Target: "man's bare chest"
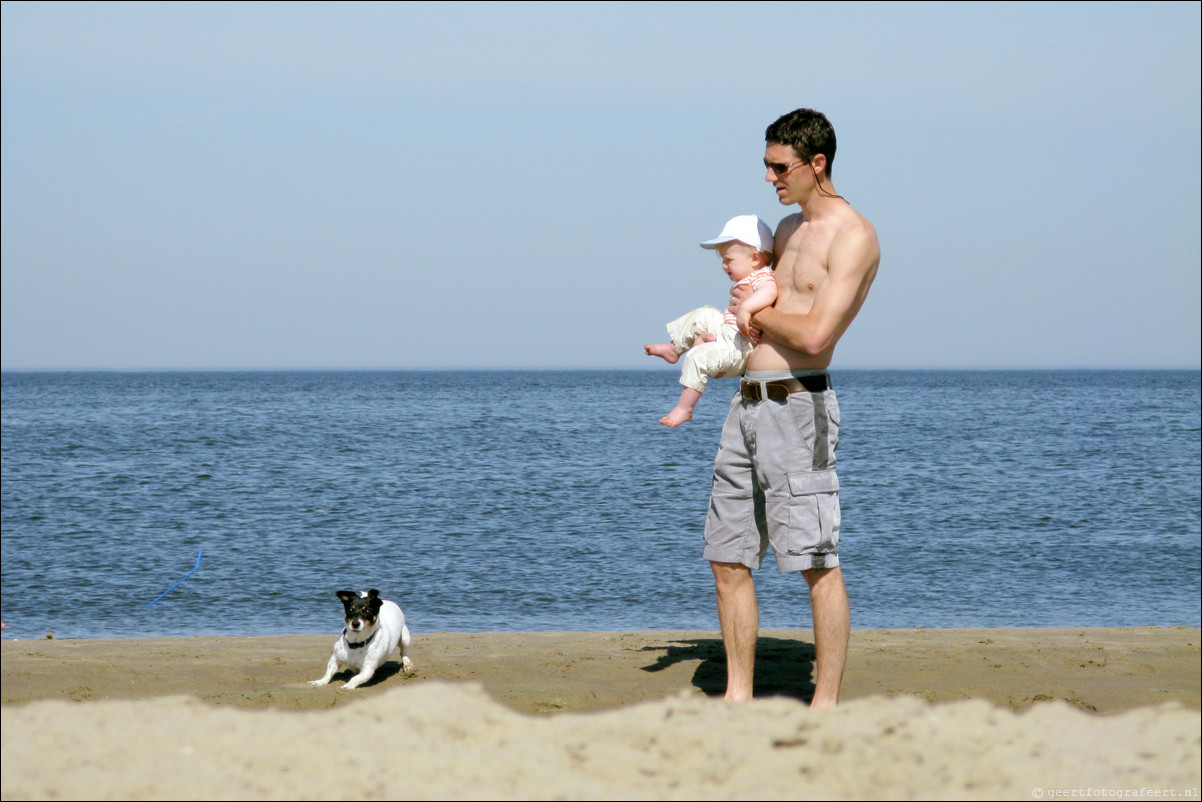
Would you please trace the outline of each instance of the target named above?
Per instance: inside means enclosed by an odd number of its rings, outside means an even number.
[[[786,311],[801,313],[807,312],[811,306],[815,296],[828,275],[827,266],[815,260],[801,260],[788,265],[782,264],[777,270],[775,275],[778,291],[777,308]]]
[[[830,245],[830,237],[823,230],[803,225],[791,237],[779,260],[775,273],[778,290],[777,308],[790,307],[790,311],[803,312],[809,309],[818,290],[826,279],[829,271],[826,258]]]

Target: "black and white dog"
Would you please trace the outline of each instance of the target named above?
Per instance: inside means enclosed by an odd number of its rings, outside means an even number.
[[[336,642],[324,676],[309,683],[315,686],[325,686],[337,672],[350,668],[358,668],[359,672],[342,687],[346,690],[354,689],[371,679],[377,669],[400,645],[402,670],[406,673],[413,673],[413,664],[406,652],[410,642],[410,634],[401,608],[394,602],[380,599],[378,590],[372,589],[365,592],[343,590],[335,593],[343,603],[345,610],[345,626],[340,637]]]

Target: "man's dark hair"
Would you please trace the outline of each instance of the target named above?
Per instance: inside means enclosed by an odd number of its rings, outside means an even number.
[[[823,154],[826,158],[825,174],[829,179],[837,145],[834,129],[825,115],[811,109],[801,108],[785,114],[768,126],[765,137],[767,143],[791,146],[799,157],[809,163],[816,154]]]

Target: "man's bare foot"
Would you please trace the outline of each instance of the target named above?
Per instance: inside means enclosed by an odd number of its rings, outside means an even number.
[[[662,358],[670,364],[674,364],[678,361],[679,357],[674,345],[670,344],[649,344],[645,345],[645,350],[647,355],[658,356]]]
[[[669,427],[676,427],[690,420],[693,416],[693,409],[685,407],[677,406],[666,415],[660,419],[660,423]]]

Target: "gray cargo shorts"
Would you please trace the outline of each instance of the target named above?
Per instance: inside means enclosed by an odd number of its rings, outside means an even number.
[[[773,547],[779,572],[788,572],[839,566],[837,547],[840,527],[839,482],[834,466],[840,411],[833,389],[820,392],[794,392],[777,400],[744,400],[741,390],[735,394],[723,431],[715,464],[709,510],[706,521],[704,558],[710,561],[742,564],[754,570],[760,566],[769,544]]]

